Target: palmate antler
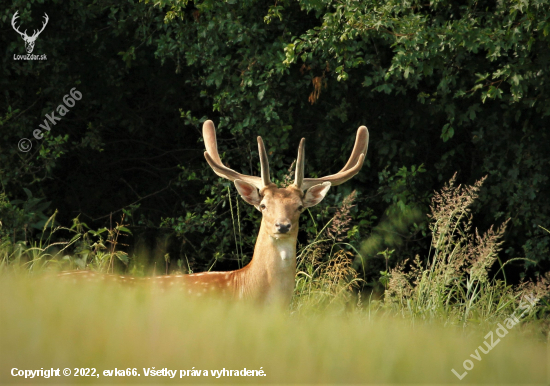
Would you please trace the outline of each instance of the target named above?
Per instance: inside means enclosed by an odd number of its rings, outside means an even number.
[[[305,150],[305,140],[303,137],[299,146],[294,185],[304,191],[315,185],[325,182],[330,182],[332,186],[340,185],[350,179],[357,174],[363,165],[368,146],[369,136],[366,126],[360,126],[357,132],[355,144],[351,155],[348,161],[342,170],[335,174],[319,178],[304,178]],[[244,175],[233,170],[225,166],[220,159],[217,147],[215,127],[211,120],[206,120],[203,125],[203,135],[206,148],[205,157],[207,161],[217,175],[232,181],[239,179],[248,183],[260,190],[271,184],[269,173],[269,166],[267,156],[262,138],[257,136],[261,168],[261,177]]]
[[[304,150],[303,147],[305,143],[305,138],[301,141],[298,155],[298,159],[296,169],[296,178],[294,184],[304,190],[306,190],[313,186],[326,182],[330,182],[332,186],[340,185],[353,177],[359,172],[363,165],[368,147],[369,137],[368,129],[364,126],[360,126],[357,132],[354,147],[351,155],[344,167],[338,173],[319,178],[304,178],[302,183],[298,184],[299,180],[298,177],[299,173],[303,177],[303,171],[305,159],[303,155],[300,158],[300,150],[303,154]],[[297,172],[301,169],[300,173]]]
[[[225,166],[220,159],[217,147],[216,133],[214,123],[210,120],[206,120],[203,125],[203,134],[206,150],[204,154],[207,161],[213,170],[218,176],[234,181],[238,179],[248,183],[260,190],[271,184],[269,173],[269,167],[266,150],[261,137],[257,137],[261,168],[261,177],[244,175],[233,170]]]

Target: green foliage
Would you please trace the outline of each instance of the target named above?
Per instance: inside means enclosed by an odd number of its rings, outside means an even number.
[[[29,189],[23,188],[27,197],[26,200],[17,199],[9,201],[5,193],[0,193],[0,243],[11,240],[14,243],[21,240],[26,241],[31,236],[33,231],[40,230],[44,227],[48,219],[44,212],[50,205],[50,202],[44,202],[44,198],[35,198]]]
[[[59,209],[58,220],[65,225],[80,212],[92,229],[105,228],[112,214],[131,209],[135,215],[127,220],[136,238],[153,231],[159,239],[175,233],[179,244],[171,254],[176,262],[188,262],[193,271],[238,268],[251,256],[258,219],[254,209],[228,197],[228,182],[217,179],[204,160],[199,126],[208,118],[216,120],[222,160],[241,172],[254,175],[260,170],[253,139],[260,134],[267,144],[273,179],[283,183],[301,137],[307,137],[306,174],[312,176],[332,174],[343,166],[351,150],[355,129],[364,123],[370,128],[371,142],[364,168],[359,175],[341,187],[332,188],[324,205],[333,206],[355,188],[360,199],[350,221],[350,242],[357,250],[371,232],[375,218],[409,218],[399,230],[400,244],[378,244],[366,256],[373,256],[389,247],[398,261],[428,251],[426,220],[416,213],[427,213],[430,195],[458,170],[459,179],[468,184],[488,174],[487,188],[481,190],[476,218],[481,228],[511,218],[502,260],[525,256],[525,266],[506,265],[507,273],[519,277],[547,270],[550,236],[538,226],[548,227],[550,186],[547,170],[550,159],[548,67],[550,62],[548,4],[536,1],[470,2],[374,1],[239,1],[77,2],[12,0],[0,13],[1,41],[6,48],[1,67],[0,134],[0,182],[9,199],[25,199],[24,187],[37,197],[52,202],[45,216]],[[18,140],[29,138],[75,84],[84,97],[26,154],[17,149]],[[16,61],[12,55],[24,53],[24,45],[9,23],[16,10],[23,25],[32,28],[47,11],[51,21],[36,43],[35,53],[49,55],[46,61]],[[315,209],[302,219],[302,239],[316,235],[330,217],[328,206]],[[367,265],[355,262],[365,280],[376,283],[383,264]]]
[[[355,2],[345,1],[335,4],[327,2],[301,3],[305,10],[315,12],[322,24],[292,39],[285,49],[287,65],[300,64],[334,69],[333,77],[362,93],[370,100],[375,97],[386,100],[381,94],[391,95],[392,114],[383,113],[390,124],[397,124],[411,131],[409,141],[437,151],[439,157],[431,162],[429,173],[440,180],[449,174],[449,168],[458,169],[470,179],[489,173],[491,191],[482,195],[482,203],[485,208],[486,223],[491,222],[489,213],[496,213],[497,220],[513,216],[514,227],[509,234],[510,239],[539,239],[538,243],[528,240],[523,251],[530,259],[538,261],[548,256],[549,239],[530,225],[543,223],[548,215],[548,179],[546,167],[550,160],[543,149],[548,147],[550,138],[546,129],[550,112],[550,95],[547,68],[550,61],[548,5],[544,2],[511,0],[500,2],[468,2],[462,5],[451,1],[438,1],[430,4],[420,1]],[[396,130],[384,124],[381,136],[390,137]],[[435,131],[439,126],[443,144],[435,144]],[[423,136],[426,131],[432,133],[431,138]],[[409,149],[402,145],[401,152]],[[521,218],[514,215],[521,211]]]
[[[93,230],[77,218],[73,219],[73,225],[69,228],[55,225],[57,212],[45,220],[40,237],[36,241],[12,243],[10,239],[3,241],[0,245],[0,271],[27,271],[31,273],[41,273],[46,270],[58,271],[64,269],[87,269],[106,273],[113,272],[116,261],[121,261],[125,266],[129,266],[129,257],[127,253],[120,249],[120,245],[126,245],[118,241],[120,236],[131,235],[131,231],[122,223],[112,228],[104,228]],[[133,270],[136,271],[135,261]]]

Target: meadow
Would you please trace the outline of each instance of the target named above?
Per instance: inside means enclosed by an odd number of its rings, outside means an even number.
[[[0,315],[0,380],[2,384],[23,383],[35,384],[82,383],[102,384],[106,383],[285,384],[548,384],[548,362],[547,343],[538,335],[529,333],[519,327],[510,330],[486,356],[479,351],[478,346],[484,347],[485,336],[490,330],[444,327],[439,323],[418,322],[413,324],[408,320],[371,313],[366,308],[343,312],[335,310],[306,315],[246,304],[231,304],[215,299],[198,302],[187,299],[176,291],[161,292],[143,288],[128,288],[113,284],[59,282],[55,277],[26,278],[3,275],[0,287],[2,311]],[[11,368],[25,369],[57,369],[94,368],[99,377],[66,376],[32,379],[10,376]],[[211,370],[264,370],[266,377],[246,376],[211,376]],[[145,376],[144,368],[179,370],[175,378]],[[135,369],[140,376],[103,376],[103,370]],[[474,366],[461,381],[450,370],[455,369],[461,376],[464,372],[463,361],[472,359]],[[201,376],[180,376],[180,370],[201,370]],[[477,349],[481,358],[480,362],[470,357]],[[208,370],[208,376],[204,376],[202,370]]]
[[[489,273],[497,261],[505,225],[481,234],[471,229],[471,206],[483,181],[471,186],[457,186],[451,180],[442,191],[433,196],[431,216],[432,249],[428,256],[399,264],[385,274],[385,291],[382,297],[359,291],[359,280],[352,266],[353,253],[344,249],[345,241],[337,242],[338,230],[332,227],[332,238],[321,235],[299,250],[295,294],[290,309],[231,302],[216,298],[200,299],[187,297],[178,290],[74,279],[60,280],[57,271],[78,259],[63,252],[79,239],[77,230],[72,240],[62,245],[45,242],[26,249],[3,247],[0,262],[0,380],[2,384],[25,383],[33,384],[84,383],[301,384],[545,384],[550,380],[548,361],[548,276],[513,286]],[[120,252],[110,248],[87,259],[87,269],[108,272]],[[40,369],[70,369],[71,375],[31,378],[12,375]],[[333,220],[345,228],[345,204]],[[361,251],[375,247],[377,240],[366,241]],[[119,229],[108,233],[117,236]]]

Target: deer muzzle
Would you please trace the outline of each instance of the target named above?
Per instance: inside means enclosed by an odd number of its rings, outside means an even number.
[[[281,234],[285,234],[289,232],[291,228],[291,223],[288,221],[278,221],[275,225],[276,232]]]

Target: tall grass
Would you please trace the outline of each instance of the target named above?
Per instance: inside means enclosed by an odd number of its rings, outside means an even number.
[[[341,206],[336,210],[334,215],[312,239],[308,244],[303,246],[298,250],[297,259],[296,287],[292,307],[293,311],[306,312],[318,311],[328,307],[343,310],[349,308],[351,302],[356,302],[357,306],[361,307],[361,298],[355,299],[355,293],[360,287],[362,281],[353,266],[355,256],[353,252],[360,254],[352,245],[346,242],[346,236],[351,219],[350,212],[356,197],[355,190],[343,199]]]
[[[430,213],[432,241],[429,255],[424,258],[417,257],[411,262],[406,261],[385,272],[386,288],[382,302],[370,301],[370,295],[359,292],[363,283],[352,263],[360,253],[347,239],[351,218],[350,212],[356,198],[355,191],[345,197],[331,219],[315,234],[309,234],[309,242],[298,249],[295,295],[291,307],[293,312],[306,313],[322,311],[327,307],[341,311],[367,308],[369,313],[383,313],[411,320],[437,320],[450,325],[486,324],[501,320],[518,307],[521,297],[529,293],[541,300],[531,314],[531,320],[549,315],[550,273],[534,282],[526,282],[514,287],[506,283],[505,278],[490,271],[496,264],[507,222],[482,234],[472,228],[471,205],[476,199],[484,179],[471,186],[456,186],[454,176],[445,187],[433,197]],[[115,260],[128,264],[132,258],[118,248],[120,237],[130,232],[123,224],[124,218],[113,227],[93,230],[76,218],[70,228],[55,225],[55,213],[45,224],[41,238],[31,246],[7,241],[0,247],[0,272],[15,271],[22,273],[67,269],[90,269],[102,272],[112,272]],[[65,232],[65,241],[51,241],[55,232]],[[235,243],[238,249],[241,232],[234,227]],[[282,184],[290,184],[291,174],[290,170]],[[241,223],[238,205],[235,210],[237,223]],[[499,264],[499,273],[503,274],[505,264]],[[242,250],[238,254],[242,259]]]
[[[505,318],[517,308],[523,296],[531,295],[541,300],[541,304],[531,313],[535,314],[540,309],[549,310],[548,297],[550,293],[550,277],[548,273],[536,282],[526,282],[514,287],[496,275],[491,276],[490,271],[497,261],[503,237],[508,221],[504,221],[496,230],[492,227],[481,235],[478,230],[472,230],[471,204],[475,201],[484,178],[471,186],[456,185],[454,176],[445,187],[433,197],[430,214],[432,238],[431,249],[427,259],[421,260],[418,255],[411,264],[401,263],[391,271],[388,287],[384,297],[384,306],[397,314],[410,319],[438,319],[445,323],[458,324],[465,326],[469,323],[491,323]],[[499,272],[503,272],[504,264],[500,264]]]
[[[142,287],[132,288],[98,283],[59,281],[54,277],[31,278],[4,274],[0,283],[0,384],[11,384],[26,381],[10,376],[11,369],[70,368],[95,368],[100,378],[66,377],[27,380],[27,383],[53,384],[66,383],[167,383],[340,384],[431,384],[474,383],[511,384],[543,383],[547,381],[548,358],[545,344],[513,330],[472,369],[463,381],[459,381],[450,369],[463,373],[462,364],[483,342],[486,331],[475,331],[465,334],[458,330],[437,325],[412,324],[393,318],[368,316],[364,311],[336,315],[328,313],[311,315],[290,314],[277,309],[261,308],[248,304],[229,304],[217,299],[199,302],[186,298],[178,291],[161,292]],[[263,369],[267,377],[225,377],[217,379],[211,376],[177,378],[145,377],[143,368],[184,370]],[[136,368],[141,377],[104,377],[103,370]]]
[[[130,233],[129,229],[123,224],[124,215],[121,219],[121,223],[109,228],[104,227],[97,230],[90,229],[86,224],[80,221],[78,217],[74,219],[71,227],[67,227],[56,225],[57,210],[53,215],[47,220],[38,239],[27,243],[20,241],[15,243],[5,240],[0,246],[0,273],[14,270],[19,272],[26,271],[30,273],[41,273],[52,270],[57,271],[65,269],[88,269],[101,272],[113,272],[115,259],[126,264],[130,261],[127,253],[117,248],[118,244],[125,245],[118,240],[124,235]],[[57,235],[58,241],[52,241]],[[65,232],[61,236],[59,232]]]

